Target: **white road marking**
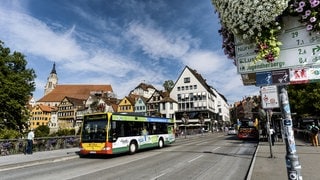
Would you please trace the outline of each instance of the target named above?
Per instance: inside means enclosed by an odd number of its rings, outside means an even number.
[[[195,158],[188,161],[190,163],[202,157],[204,155],[199,155],[199,156]]]
[[[220,148],[221,147],[217,147],[213,149],[210,151],[214,151]]]

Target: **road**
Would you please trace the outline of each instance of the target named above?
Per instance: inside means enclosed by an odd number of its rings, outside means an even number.
[[[77,179],[81,180],[94,179],[102,179],[137,180],[144,179],[148,180],[189,179],[205,180],[220,179],[226,180],[230,179],[245,179],[254,153],[257,146],[257,142],[237,140],[235,135],[225,135],[221,133],[199,135],[185,138],[180,136],[174,144],[161,149],[155,149],[139,152],[133,155],[122,155],[102,157],[79,158],[78,156],[30,166],[13,168],[7,171],[1,171],[1,179],[10,179],[14,180],[21,179],[25,180],[30,179],[34,180],[37,179],[55,180],[68,179]]]

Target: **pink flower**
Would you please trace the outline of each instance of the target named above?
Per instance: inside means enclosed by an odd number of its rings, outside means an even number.
[[[306,29],[309,31],[313,29],[313,26],[310,24],[308,24]]]
[[[304,1],[300,1],[299,4],[299,9],[301,7],[302,9],[305,5],[305,2]]]
[[[311,10],[306,10],[305,13],[306,16],[309,16],[311,14]]]
[[[320,3],[320,1],[318,0],[310,0],[311,7],[313,8],[319,5]]]
[[[317,20],[316,17],[311,17],[310,20],[311,23],[315,22]]]
[[[299,7],[295,9],[295,11],[300,13],[303,12],[303,8],[301,7]]]

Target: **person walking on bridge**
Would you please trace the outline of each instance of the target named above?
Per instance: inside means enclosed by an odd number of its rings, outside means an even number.
[[[28,154],[32,154],[33,152],[33,148],[34,138],[35,136],[32,128],[28,134],[27,139],[27,144],[26,153]]]

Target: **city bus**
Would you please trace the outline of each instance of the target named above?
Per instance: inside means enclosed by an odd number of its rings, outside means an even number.
[[[127,153],[132,154],[141,149],[152,148],[156,147],[161,148],[174,142],[175,138],[173,129],[174,127],[173,120],[169,118],[154,117],[150,117],[131,114],[113,113],[96,113],[84,115],[83,123],[81,128],[80,145],[80,149],[79,156],[82,157],[92,154],[112,154]]]
[[[259,133],[258,129],[254,126],[240,126],[238,130],[237,138],[238,137],[240,139],[259,139]]]

